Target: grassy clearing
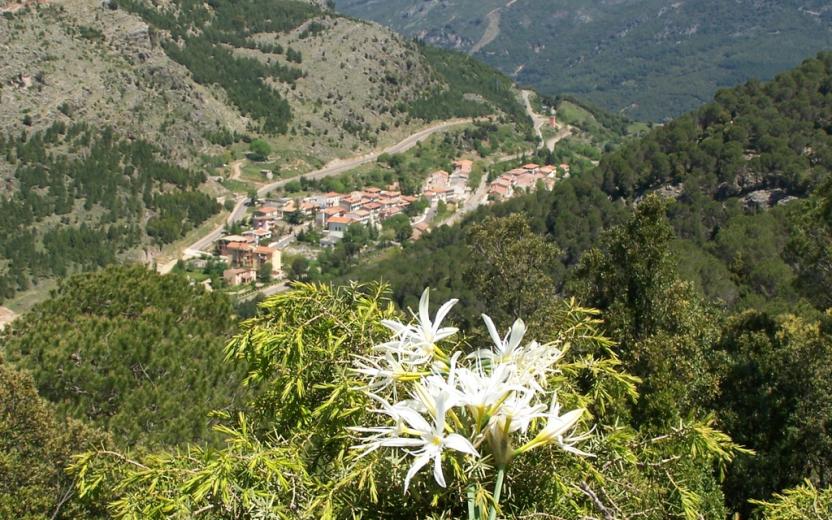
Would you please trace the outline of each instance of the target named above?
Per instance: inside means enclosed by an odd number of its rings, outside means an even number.
[[[235,193],[242,194],[247,194],[252,190],[257,188],[255,184],[243,181],[230,179],[224,179],[222,182],[223,187]]]
[[[4,303],[4,306],[18,314],[23,314],[37,304],[47,299],[51,290],[56,289],[58,285],[58,281],[54,279],[44,279],[29,290],[17,293],[13,299]]]

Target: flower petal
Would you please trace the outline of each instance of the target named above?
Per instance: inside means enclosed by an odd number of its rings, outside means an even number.
[[[415,447],[424,446],[425,442],[421,439],[409,438],[398,437],[394,438],[378,441],[381,446],[388,447]]]
[[[441,452],[435,455],[434,460],[434,477],[437,483],[442,487],[446,487],[446,483],[444,477],[441,464]]]
[[[420,299],[419,310],[419,317],[421,324],[423,328],[431,328],[430,322],[429,307],[429,288],[425,288]]]
[[[526,332],[526,327],[522,319],[517,319],[513,324],[511,329],[507,347],[507,351],[511,352],[517,348],[522,340]]]
[[[394,407],[395,412],[412,428],[420,432],[430,432],[432,428],[426,419],[414,409],[398,405]]]
[[[580,418],[584,414],[584,409],[576,409],[565,414],[559,417],[551,417],[548,423],[544,429],[546,436],[554,437],[555,436],[561,435],[575,425]]]
[[[503,351],[503,341],[498,332],[495,325],[492,320],[488,315],[482,314],[482,318],[486,324],[488,331],[498,351]]]
[[[457,333],[458,329],[455,327],[445,327],[436,331],[433,338],[434,342],[438,342],[443,340]]]
[[[424,454],[419,456],[415,459],[407,473],[405,480],[405,493],[407,492],[410,482],[414,475],[423,467],[429,462],[431,458],[429,454]]]
[[[448,435],[445,440],[445,444],[448,448],[477,457],[479,457],[479,454],[470,441],[461,435],[453,433]]]
[[[458,303],[458,299],[451,299],[440,307],[436,315],[435,320],[433,323],[433,329],[434,333],[437,333],[442,322],[448,313],[455,304]]]
[[[561,444],[560,447],[563,450],[576,455],[581,456],[593,458],[595,457],[595,455],[578,449],[573,446],[566,444]]]

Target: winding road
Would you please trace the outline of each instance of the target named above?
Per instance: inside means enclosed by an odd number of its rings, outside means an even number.
[[[473,119],[466,118],[443,121],[425,128],[407,137],[398,143],[381,150],[346,159],[335,159],[320,169],[273,182],[259,188],[257,192],[259,197],[264,197],[274,190],[281,187],[294,180],[304,177],[310,179],[320,179],[340,174],[360,166],[374,161],[382,154],[395,154],[405,152],[436,133],[458,126],[471,123]],[[183,250],[182,254],[174,260],[157,266],[157,271],[162,274],[168,274],[176,264],[179,258],[188,259],[198,256],[223,234],[226,227],[240,221],[245,215],[247,197],[238,195],[234,208],[222,225],[216,227]],[[231,169],[239,171],[239,163],[234,163]]]
[[[258,196],[264,197],[270,192],[288,183],[301,177],[309,179],[320,179],[340,174],[360,166],[374,161],[382,154],[394,154],[403,153],[434,134],[456,126],[472,123],[472,118],[450,120],[435,124],[417,132],[397,143],[382,150],[346,159],[337,159],[330,162],[321,169],[270,183],[258,189]]]
[[[553,151],[556,144],[573,133],[572,126],[556,123],[558,130],[557,134],[545,141],[541,129],[544,125],[548,124],[549,120],[545,115],[538,114],[534,111],[530,101],[530,97],[533,92],[529,90],[523,90],[521,93],[525,104],[527,113],[533,121],[535,133],[537,134],[539,140],[539,144],[538,148],[542,148],[545,146],[548,150]]]

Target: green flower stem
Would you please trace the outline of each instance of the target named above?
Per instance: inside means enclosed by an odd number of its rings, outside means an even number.
[[[496,520],[497,508],[499,504],[505,472],[505,466],[498,466],[496,479],[493,497],[494,499],[494,504],[491,508],[488,520]]]
[[[468,520],[477,520],[476,506],[475,501],[475,487],[473,483],[472,483],[467,486],[468,515]]]

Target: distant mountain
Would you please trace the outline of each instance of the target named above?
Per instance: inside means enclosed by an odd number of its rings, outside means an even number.
[[[348,14],[381,22],[408,36],[415,36],[430,43],[467,52],[547,94],[573,94],[612,110],[626,112],[631,118],[657,121],[677,116],[708,101],[717,89],[735,85],[750,78],[767,79],[798,64],[805,56],[832,47],[832,5],[822,0],[739,0],[735,1],[607,0],[337,0],[337,9]]]

